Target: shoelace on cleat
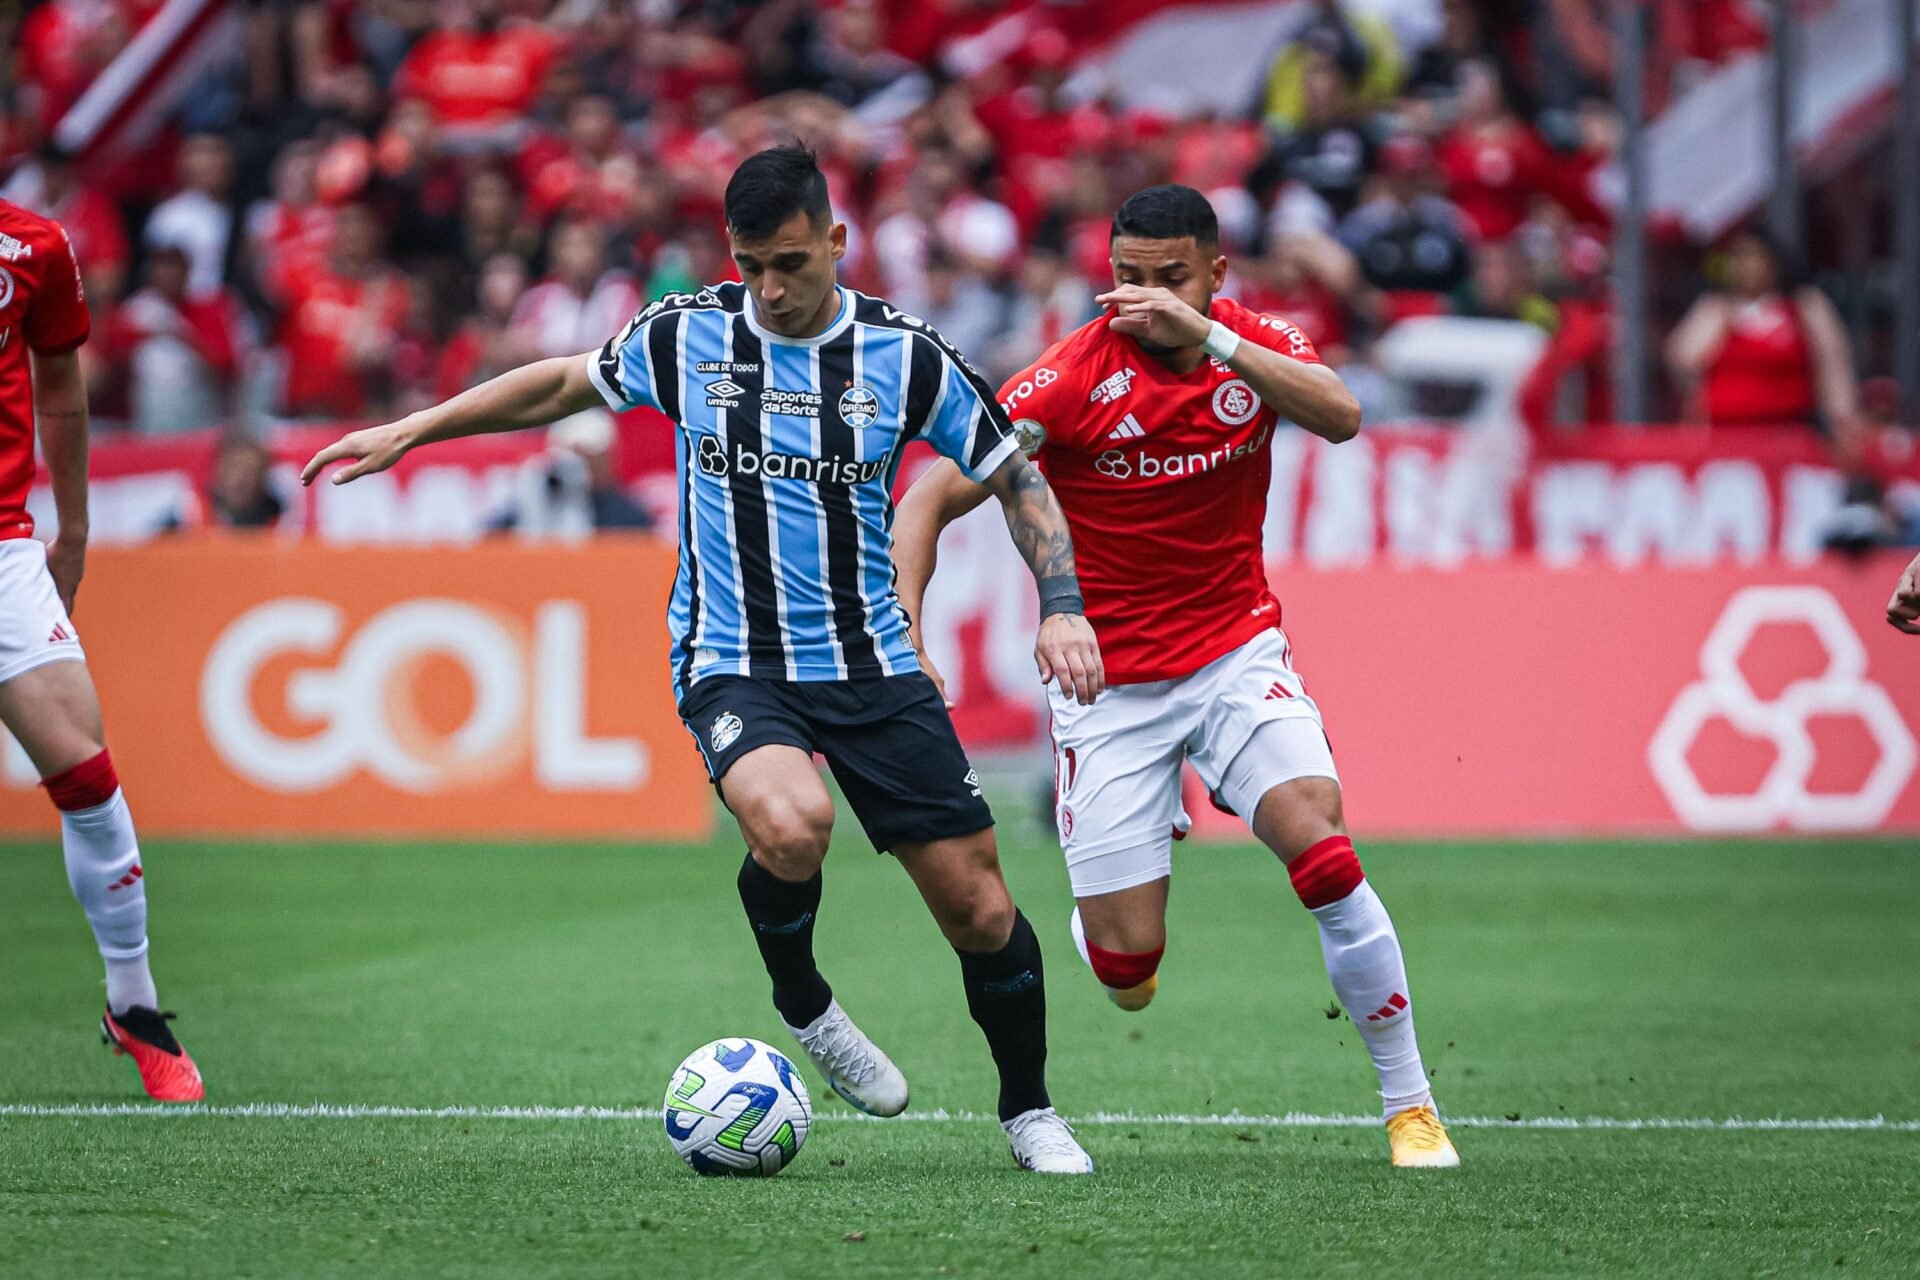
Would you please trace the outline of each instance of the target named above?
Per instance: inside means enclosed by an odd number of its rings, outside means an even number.
[[[1083,1154],[1073,1135],[1074,1131],[1070,1124],[1056,1114],[1042,1111],[1021,1116],[1010,1122],[1009,1135],[1016,1143],[1026,1146],[1031,1153],[1077,1158]]]
[[[1418,1108],[1401,1121],[1401,1128],[1407,1139],[1416,1145],[1437,1148],[1446,1142],[1446,1133],[1435,1112],[1427,1108]]]
[[[878,1065],[870,1053],[864,1039],[851,1022],[843,1017],[822,1027],[811,1040],[803,1041],[820,1066],[830,1074],[856,1084],[865,1084],[878,1073]]]

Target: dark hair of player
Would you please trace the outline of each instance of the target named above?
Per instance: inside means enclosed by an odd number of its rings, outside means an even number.
[[[737,240],[766,240],[796,213],[805,212],[816,229],[825,227],[832,219],[826,181],[812,152],[796,143],[759,151],[742,162],[731,177],[724,195],[725,220]]]
[[[1180,184],[1164,184],[1139,190],[1121,205],[1113,220],[1110,238],[1126,237],[1155,240],[1168,240],[1192,237],[1200,246],[1216,246],[1219,241],[1218,221],[1211,205],[1199,191]]]

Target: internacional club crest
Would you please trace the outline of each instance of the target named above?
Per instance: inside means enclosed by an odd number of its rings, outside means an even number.
[[[841,418],[847,425],[856,429],[871,428],[879,419],[879,402],[874,392],[863,385],[855,384],[847,388],[839,399],[838,406]]]
[[[1220,385],[1213,395],[1212,406],[1216,417],[1225,424],[1235,426],[1243,424],[1253,418],[1258,411],[1259,400],[1245,381],[1235,378]]]

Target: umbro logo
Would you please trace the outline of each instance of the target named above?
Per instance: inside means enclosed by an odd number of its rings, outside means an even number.
[[[1263,700],[1290,699],[1294,696],[1281,682],[1275,681],[1270,687]]]
[[[1133,414],[1129,413],[1108,433],[1108,439],[1113,440],[1131,439],[1143,437],[1145,433],[1144,429]]]
[[[1011,995],[1038,985],[1039,979],[1032,970],[1024,970],[1011,978],[985,981],[981,988],[988,993],[998,995]]]
[[[1370,1022],[1384,1021],[1407,1009],[1409,1002],[1403,994],[1396,992],[1389,997],[1388,1002],[1375,1012],[1368,1014],[1366,1020]]]
[[[706,384],[706,404],[710,407],[739,408],[740,397],[746,394],[746,388],[727,378]]]
[[[1094,388],[1090,396],[1089,403],[1111,404],[1127,395],[1136,372],[1133,368],[1125,368],[1109,376]]]
[[[979,798],[982,794],[979,776],[977,770],[970,768],[963,780],[963,784],[969,787],[973,796]]]

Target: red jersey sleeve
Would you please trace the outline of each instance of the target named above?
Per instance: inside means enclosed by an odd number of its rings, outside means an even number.
[[[76,349],[85,342],[90,333],[91,321],[74,251],[63,229],[57,246],[48,246],[39,286],[28,306],[24,327],[26,341],[32,350],[43,355],[57,355]]]
[[[1072,412],[1074,401],[1066,389],[1075,381],[1060,366],[1056,350],[1049,350],[1036,362],[1007,380],[1000,389],[999,399],[1013,424],[1021,449],[1030,458],[1038,456],[1049,443],[1057,445],[1071,442],[1076,423]]]
[[[1226,316],[1219,315],[1221,308],[1216,304],[1214,315],[1246,340],[1308,364],[1323,363],[1312,342],[1300,328],[1282,317],[1257,312],[1236,304]]]

